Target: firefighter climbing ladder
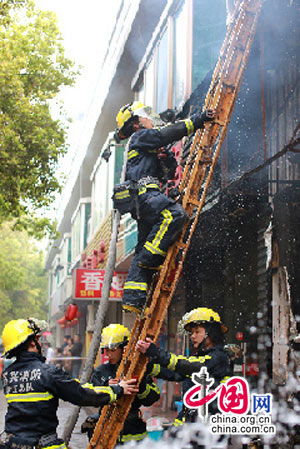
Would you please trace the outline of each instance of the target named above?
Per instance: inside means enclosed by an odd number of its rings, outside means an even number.
[[[226,35],[206,98],[204,108],[217,109],[217,120],[206,124],[204,129],[198,130],[195,135],[185,167],[182,180],[179,187],[182,204],[190,218],[177,242],[169,249],[164,263],[153,282],[148,297],[146,308],[143,314],[137,317],[127,349],[124,355],[117,374],[117,378],[126,377],[127,379],[134,377],[141,379],[145,372],[147,360],[144,355],[135,350],[137,340],[149,336],[155,340],[158,336],[176,287],[198,218],[205,201],[206,196],[227,130],[247,62],[263,0],[237,0],[234,13]],[[135,396],[124,396],[119,401],[104,407],[89,445],[87,449],[112,449],[115,445]],[[170,278],[173,266],[172,262],[177,258],[178,265],[171,283]]]

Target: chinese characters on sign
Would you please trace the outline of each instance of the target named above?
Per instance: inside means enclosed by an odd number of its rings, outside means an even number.
[[[105,270],[91,269],[75,269],[73,274],[74,286],[74,299],[100,299],[102,296],[102,288],[105,274]],[[123,289],[127,274],[122,272],[115,272],[112,281],[110,293],[110,299],[121,299],[123,295]]]

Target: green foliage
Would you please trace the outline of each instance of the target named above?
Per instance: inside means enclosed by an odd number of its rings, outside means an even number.
[[[37,10],[31,1],[5,1],[8,6],[18,4],[18,8],[10,9],[9,20],[1,20],[2,6],[0,10],[0,223],[13,218],[25,223],[24,217],[31,217],[35,210],[49,206],[60,189],[60,183],[55,174],[58,158],[66,152],[65,138],[66,126],[62,111],[59,121],[51,117],[50,106],[62,87],[73,84],[77,74],[72,61],[65,57],[61,34],[58,29],[55,14]]]
[[[42,252],[38,250],[34,240],[30,238],[26,232],[13,231],[11,225],[6,223],[1,225],[0,232],[0,301],[1,305],[0,324],[0,329],[1,333],[6,322],[12,319],[24,318],[31,316],[42,319],[46,319],[47,315],[47,308],[46,304],[47,294],[47,278],[43,268],[44,257]]]
[[[12,9],[20,7],[26,4],[27,0],[1,0],[0,7],[0,21],[4,22],[5,21],[9,20],[9,14]]]

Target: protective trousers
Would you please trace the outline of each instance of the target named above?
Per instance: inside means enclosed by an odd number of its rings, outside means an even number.
[[[139,204],[140,220],[138,220],[138,242],[136,246],[134,255],[124,287],[123,301],[123,305],[129,305],[141,310],[145,303],[147,292],[154,270],[158,269],[162,263],[170,246],[177,238],[180,233],[187,218],[187,214],[180,204],[176,203],[158,190],[148,190],[144,194],[139,196]]]

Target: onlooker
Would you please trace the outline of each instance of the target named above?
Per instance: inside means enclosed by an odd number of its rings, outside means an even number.
[[[63,368],[63,361],[62,359],[63,355],[61,351],[61,348],[57,347],[55,349],[55,366],[61,368]]]
[[[44,345],[45,349],[46,363],[52,365],[56,364],[55,363],[54,359],[55,355],[55,351],[54,350],[51,346],[51,345],[47,340]]]
[[[73,340],[69,335],[67,344],[64,348],[63,353],[63,357],[65,358],[63,362],[63,366],[64,370],[65,371],[70,374],[71,374],[72,370],[72,365],[71,358],[70,358],[72,354],[71,353],[71,348],[73,345]]]
[[[79,359],[72,360],[72,377],[76,379],[79,375],[80,370],[82,362],[82,360],[80,359],[82,351],[82,343],[80,342],[80,338],[79,334],[75,334],[74,337],[74,343],[70,349],[71,356],[73,357],[77,357]]]
[[[70,335],[66,335],[65,334],[63,343],[60,349],[60,351],[62,354],[66,346],[68,346],[70,338],[71,338]]]

